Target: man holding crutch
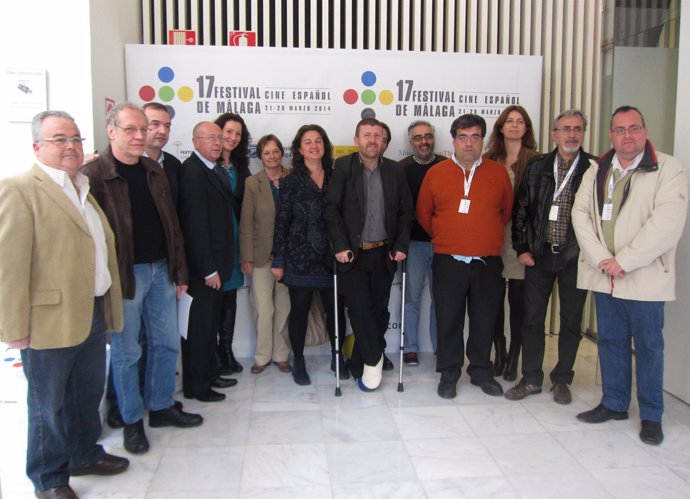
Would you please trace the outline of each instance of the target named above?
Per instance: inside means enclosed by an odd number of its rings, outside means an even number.
[[[387,330],[389,318],[388,304],[391,286],[398,262],[405,259],[408,251],[411,223],[413,215],[413,203],[404,172],[395,162],[380,155],[383,137],[383,129],[379,120],[368,118],[358,122],[354,140],[359,152],[335,160],[335,169],[325,200],[324,214],[338,267],[340,293],[345,299],[356,340],[350,363],[350,370],[363,391],[372,391],[379,386],[382,376],[385,346],[384,336]]]

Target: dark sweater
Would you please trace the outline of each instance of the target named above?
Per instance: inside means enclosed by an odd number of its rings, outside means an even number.
[[[413,160],[413,156],[409,156],[399,161],[400,166],[404,168],[408,183],[412,196],[414,205],[416,210],[417,201],[422,182],[424,177],[431,167],[438,163],[447,159],[446,156],[436,155],[432,161],[428,164],[422,165]],[[431,237],[415,219],[412,224],[410,240],[417,241],[431,242]]]

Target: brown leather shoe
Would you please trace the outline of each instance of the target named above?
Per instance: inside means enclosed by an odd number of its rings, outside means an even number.
[[[554,401],[559,404],[564,405],[570,404],[572,401],[572,397],[571,392],[567,384],[562,382],[556,382],[552,385],[551,390],[553,394]]]
[[[42,499],[78,499],[78,496],[68,484],[41,491],[35,489],[35,494],[37,498]]]
[[[258,374],[264,371],[267,366],[270,365],[270,361],[268,364],[262,365],[254,364],[251,368],[251,370],[250,370],[252,374]]]
[[[542,388],[540,386],[527,383],[523,377],[514,387],[505,392],[505,398],[512,401],[521,400],[530,395],[538,394],[542,392]]]
[[[277,361],[279,362],[274,362],[278,368],[280,372],[286,373],[290,373],[291,371],[291,367],[288,361]]]

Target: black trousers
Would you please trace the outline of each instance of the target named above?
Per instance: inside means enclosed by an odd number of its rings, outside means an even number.
[[[385,334],[387,330],[390,316],[388,306],[391,286],[394,275],[389,271],[387,260],[387,246],[369,250],[359,250],[357,257],[352,267],[338,276],[339,292],[345,299],[355,338],[355,344],[350,362],[350,370],[354,377],[358,378],[362,375],[364,364],[372,366],[377,364],[385,350]]]
[[[288,330],[291,347],[294,356],[298,358],[303,357],[308,320],[308,316],[311,308],[314,292],[319,292],[327,317],[326,323],[332,352],[335,352],[334,292],[332,288],[321,288],[289,287],[290,302],[291,306],[288,322]],[[342,342],[346,327],[342,300],[338,300],[339,340],[339,348],[342,352]]]
[[[525,318],[522,331],[523,351],[522,374],[527,383],[542,386],[544,375],[542,368],[545,348],[545,320],[548,303],[556,278],[558,282],[560,312],[560,329],[558,341],[558,362],[550,374],[551,381],[571,384],[574,374],[573,369],[581,337],[581,323],[583,307],[586,297],[586,291],[577,288],[577,267],[579,252],[577,245],[573,244],[561,254],[554,254],[547,247],[531,267],[526,267],[525,278]]]
[[[490,356],[497,315],[503,295],[504,283],[501,273],[503,266],[500,256],[491,256],[465,263],[454,259],[451,255],[435,254],[432,261],[433,283],[433,292],[437,323],[437,371],[441,373],[443,380],[457,381],[460,377],[465,355],[463,332],[466,310],[469,317],[469,333],[466,352],[469,363],[467,371],[473,381],[477,383],[493,379],[493,374]]]
[[[215,378],[217,366],[215,360],[216,336],[220,326],[220,313],[222,302],[222,291],[213,289],[205,285],[203,281],[190,282],[188,292],[193,298],[189,318],[187,339],[182,339],[183,390],[185,394],[202,393],[210,389],[210,383]]]

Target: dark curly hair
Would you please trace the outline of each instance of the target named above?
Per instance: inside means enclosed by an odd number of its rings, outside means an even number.
[[[333,146],[326,132],[321,126],[314,124],[308,124],[300,127],[297,132],[292,142],[291,147],[292,162],[293,172],[306,171],[307,169],[304,162],[304,157],[300,151],[301,141],[305,133],[311,131],[316,131],[322,137],[324,148],[324,154],[322,158],[322,166],[325,172],[330,172],[333,167]]]
[[[250,134],[243,118],[237,114],[228,112],[221,115],[213,122],[222,129],[228,121],[234,121],[241,124],[242,132],[240,141],[236,147],[231,151],[230,158],[232,164],[236,167],[238,171],[244,171],[249,172],[249,150]]]

